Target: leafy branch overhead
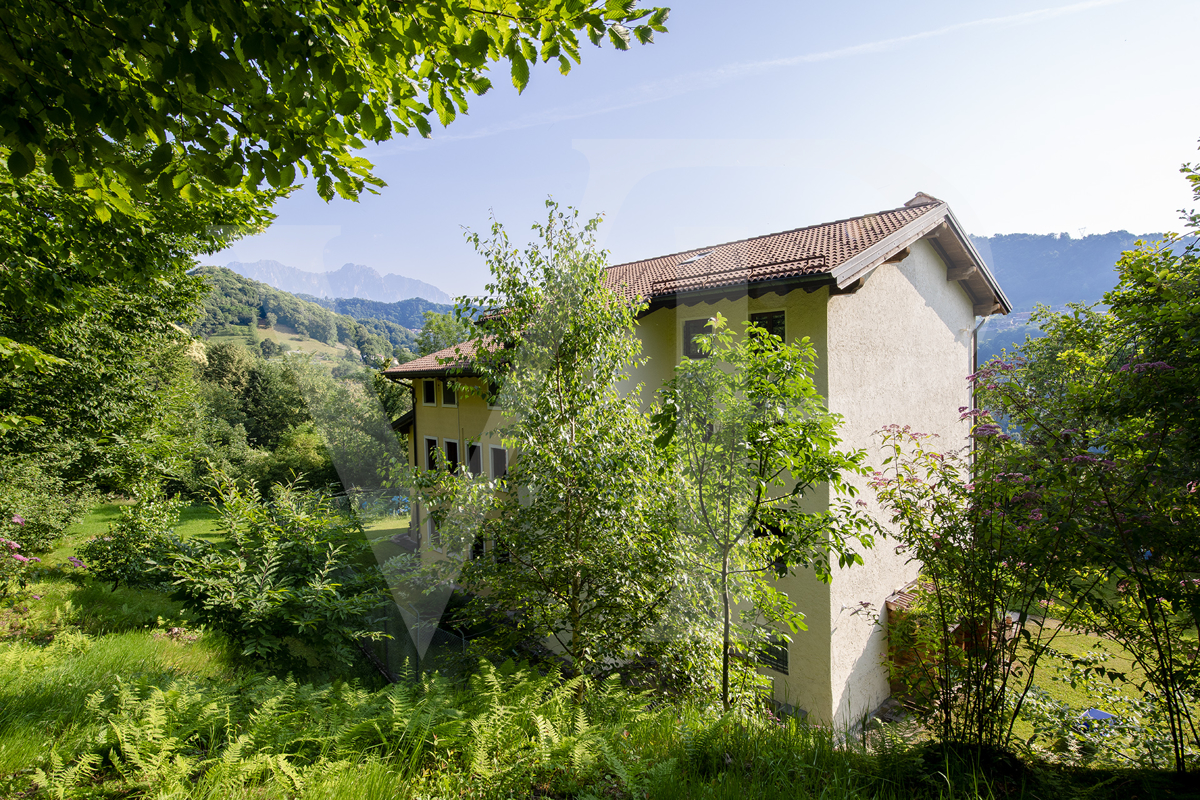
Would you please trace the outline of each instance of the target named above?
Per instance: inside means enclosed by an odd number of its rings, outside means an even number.
[[[352,198],[383,184],[367,161],[352,152],[414,129],[428,137],[434,115],[445,126],[467,110],[467,95],[488,92],[490,63],[508,61],[514,87],[522,91],[530,80],[530,63],[555,61],[563,75],[580,62],[580,33],[598,47],[605,39],[622,51],[665,30],[666,8],[637,9],[635,0],[372,0],[329,0],[316,4],[294,0],[74,0],[21,0],[0,5],[0,139],[10,172],[18,179],[40,168],[64,188],[86,188],[100,214],[111,207],[129,214],[149,183],[194,202],[216,187],[287,189],[300,175],[315,178],[320,196]]]

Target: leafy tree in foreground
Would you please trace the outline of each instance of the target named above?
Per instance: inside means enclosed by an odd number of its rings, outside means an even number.
[[[658,442],[676,463],[679,538],[672,544],[686,554],[685,568],[702,580],[714,581],[719,610],[714,617],[721,630],[721,700],[730,708],[730,663],[736,647],[756,652],[773,632],[773,623],[787,623],[793,631],[804,628],[803,617],[772,579],[793,569],[811,568],[819,580],[830,582],[832,556],[842,568],[863,561],[851,548],[855,540],[870,547],[870,521],[845,501],[856,492],[842,475],[861,472],[864,453],[838,451],[837,417],[826,410],[813,382],[816,354],[808,340],[791,344],[748,322],[744,336],[736,338],[720,314],[709,322],[712,333],[699,337],[704,358],[686,359],[676,367],[675,376],[661,391],[662,411],[654,418],[660,433]],[[826,491],[831,502],[827,510],[815,511],[812,494],[820,498]],[[739,622],[735,606],[742,600],[750,604]]]
[[[39,167],[66,189],[83,182],[95,190],[96,207],[131,214],[130,197],[139,197],[149,183],[194,201],[212,191],[240,185],[255,191],[264,180],[281,189],[292,185],[298,172],[315,177],[321,197],[356,197],[366,184],[381,185],[366,160],[351,154],[367,140],[381,142],[414,128],[427,137],[433,114],[446,125],[467,108],[466,96],[489,90],[488,62],[509,61],[513,83],[520,91],[529,81],[529,62],[556,60],[563,74],[580,61],[580,32],[597,45],[605,38],[624,51],[633,37],[645,44],[664,26],[667,9],[637,9],[635,3],[592,0],[442,0],[434,2],[332,0],[318,4],[286,0],[255,2],[216,0],[103,0],[66,4],[48,0],[19,0],[0,6],[0,54],[0,138],[11,172],[19,178]],[[122,143],[145,150],[122,150]]]
[[[1200,406],[1200,253],[1195,240],[1175,238],[1127,252],[1118,264],[1120,284],[1105,297],[1108,313],[1075,306],[1069,314],[1038,313],[1046,336],[1026,342],[1016,359],[990,362],[976,377],[982,403],[1002,414],[1043,473],[1069,469],[1081,499],[1072,509],[1071,524],[1080,528],[1086,545],[1072,565],[1078,574],[1060,600],[1079,611],[1081,624],[1121,643],[1144,673],[1149,693],[1166,713],[1176,770],[1184,772],[1200,741],[1193,712],[1200,695],[1200,654],[1195,640],[1200,617]],[[1188,218],[1191,236],[1200,230],[1200,214]],[[1190,168],[1185,170],[1200,196],[1200,179]]]
[[[493,272],[487,294],[463,312],[482,321],[471,333],[476,359],[472,369],[488,384],[499,386],[504,418],[497,430],[513,459],[504,478],[491,482],[466,475],[418,475],[425,502],[441,529],[445,549],[462,557],[470,553],[477,537],[491,545],[482,556],[464,562],[460,582],[487,592],[475,601],[484,615],[514,611],[520,634],[538,639],[552,638],[578,675],[606,672],[625,659],[662,612],[677,573],[667,492],[646,416],[640,410],[637,393],[617,388],[640,353],[633,327],[639,305],[628,302],[604,284],[604,254],[594,245],[598,218],[578,227],[578,213],[548,201],[548,222],[534,226],[538,240],[520,252],[510,246],[502,226],[495,224],[490,238],[471,237]]]

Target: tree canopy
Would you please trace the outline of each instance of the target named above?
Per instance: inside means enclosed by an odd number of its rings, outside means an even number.
[[[298,174],[315,177],[321,197],[356,197],[367,186],[383,186],[366,160],[352,154],[367,141],[381,142],[414,129],[428,137],[433,116],[446,125],[467,109],[467,95],[487,92],[489,63],[508,61],[513,84],[522,91],[530,79],[530,62],[555,60],[564,75],[580,58],[580,32],[598,46],[605,38],[622,51],[635,39],[646,44],[663,28],[668,9],[637,9],[635,0],[374,0],[329,0],[318,4],[289,0],[79,0],[21,0],[0,6],[0,138],[11,174],[21,178],[39,167],[65,189],[86,185],[102,219],[114,209],[131,216],[147,185],[197,201],[212,189],[241,186],[255,191],[264,181],[281,190],[293,184]]]

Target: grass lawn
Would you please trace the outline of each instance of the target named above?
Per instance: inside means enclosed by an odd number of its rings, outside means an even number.
[[[83,520],[69,527],[59,545],[43,559],[50,565],[65,563],[68,556],[73,555],[76,548],[89,538],[107,533],[110,524],[116,523],[120,517],[122,509],[133,501],[100,503],[92,509]],[[216,509],[206,504],[193,504],[182,508],[175,532],[183,538],[198,537],[217,544],[224,542],[224,538],[218,526],[219,515]]]
[[[315,339],[298,334],[293,328],[278,323],[274,328],[257,327],[252,331],[249,325],[230,325],[231,333],[216,334],[208,338],[209,343],[232,342],[246,346],[252,346],[253,342],[268,339],[280,344],[287,344],[291,350],[308,353],[320,360],[341,358],[348,350],[347,346],[338,343],[328,345]]]

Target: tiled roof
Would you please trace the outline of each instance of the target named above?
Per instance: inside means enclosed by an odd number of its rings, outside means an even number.
[[[748,283],[829,274],[839,266],[932,210],[945,207],[941,202],[929,198],[913,205],[848,219],[751,238],[608,267],[609,285],[623,290],[630,297],[640,295],[651,300],[660,296]]]
[[[904,206],[857,217],[740,240],[629,263],[607,267],[607,284],[627,297],[640,296],[649,300],[681,294],[771,281],[828,276],[843,282],[851,280],[858,269],[870,269],[941,223],[949,213],[945,203],[920,192]],[[395,378],[443,375],[467,367],[475,351],[468,342],[384,371]]]
[[[402,377],[443,375],[469,367],[475,352],[474,343],[467,341],[382,371],[385,375]]]

